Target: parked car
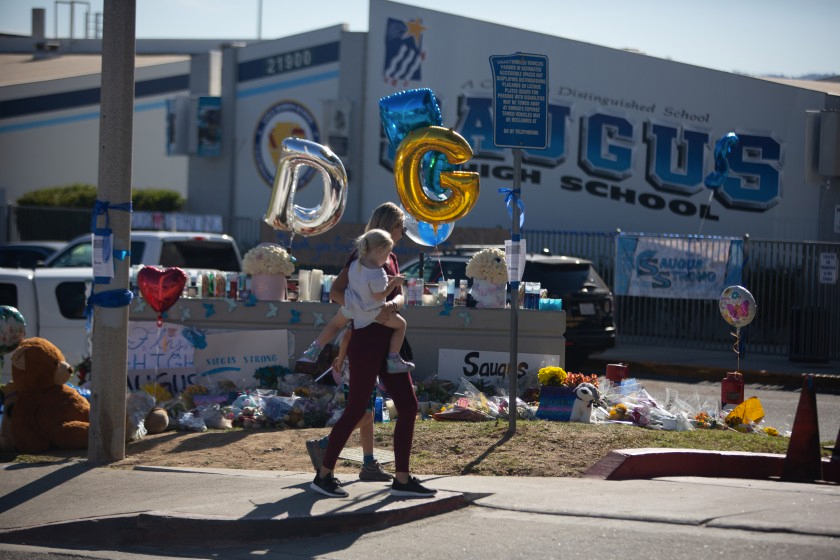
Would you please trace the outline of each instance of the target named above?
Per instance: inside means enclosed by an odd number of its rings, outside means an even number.
[[[0,245],[0,267],[15,268],[28,268],[30,269],[42,266],[48,258],[66,245],[66,242],[58,241],[28,241],[24,242],[11,242]]]
[[[241,272],[241,258],[237,245],[232,237],[222,234],[193,232],[149,231],[132,231],[131,236],[130,257],[132,264],[145,264],[163,267],[178,267],[186,269],[212,269]],[[50,257],[43,265],[47,268],[90,267],[92,260],[92,243],[90,234],[85,234],[73,239],[61,250]]]
[[[576,257],[539,254],[527,254],[522,282],[540,282],[542,289],[547,291],[547,298],[562,298],[562,307],[566,314],[566,367],[578,368],[589,355],[599,353],[615,346],[616,332],[613,297],[610,289],[594,268],[591,261]],[[471,257],[481,247],[461,247],[452,252],[428,255],[423,264],[423,279],[427,282],[437,282],[440,278],[460,280],[466,278],[466,267]],[[411,259],[399,268],[407,278],[419,278],[420,264],[419,259]]]
[[[69,363],[75,365],[85,356],[90,354],[89,336],[85,327],[85,306],[93,281],[91,236],[87,234],[72,240],[41,268],[28,269],[0,268],[0,304],[16,307],[26,319],[26,336],[40,336],[48,339],[61,349]],[[130,278],[134,278],[143,265],[152,265],[166,268],[176,266],[188,272],[201,270],[241,271],[241,257],[234,239],[230,236],[216,234],[150,231],[136,231],[131,234],[131,263]]]

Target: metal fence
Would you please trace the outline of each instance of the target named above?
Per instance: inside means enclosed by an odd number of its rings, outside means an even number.
[[[829,253],[839,260],[840,243],[777,241],[745,238],[745,261],[742,284],[755,296],[757,307],[756,319],[741,331],[742,351],[766,354],[788,355],[796,360],[817,362],[840,359],[840,284],[824,282],[821,276],[821,258]],[[729,350],[733,343],[732,328],[720,316],[717,300],[668,299],[633,296],[616,296],[616,313],[619,341],[667,344],[688,347]],[[5,219],[6,240],[66,240],[90,231],[90,211],[74,209],[32,208],[8,206],[6,212],[0,212],[0,219]],[[551,253],[578,256],[592,260],[597,271],[611,287],[615,287],[616,239],[620,232],[594,232],[522,230],[530,252],[547,248]],[[259,242],[261,220],[241,218],[224,228],[233,235],[244,251]]]
[[[840,243],[777,241],[745,238],[745,260],[742,283],[754,295],[757,310],[756,319],[741,331],[742,351],[769,354],[788,355],[795,360],[821,362],[840,359],[840,283],[823,283],[820,268],[822,255],[833,254],[833,259],[840,260]],[[733,329],[720,316],[717,300],[666,299],[634,296],[616,296],[616,315],[620,341],[668,344],[677,346],[729,350],[734,344]],[[522,231],[530,252],[546,248],[553,253],[580,256],[592,260],[596,269],[610,286],[615,286],[616,239],[620,232],[528,231]]]

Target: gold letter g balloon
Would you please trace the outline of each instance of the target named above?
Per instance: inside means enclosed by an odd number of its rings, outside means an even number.
[[[479,177],[477,173],[471,172],[454,171],[441,173],[440,178],[441,187],[450,190],[452,194],[446,200],[434,200],[427,196],[423,190],[421,176],[421,161],[426,152],[435,151],[443,153],[451,164],[460,164],[469,161],[473,154],[470,144],[459,134],[453,130],[437,126],[428,126],[408,133],[398,147],[395,159],[395,180],[398,194],[406,211],[418,220],[429,223],[436,229],[438,225],[455,221],[468,213],[478,200],[479,190]]]

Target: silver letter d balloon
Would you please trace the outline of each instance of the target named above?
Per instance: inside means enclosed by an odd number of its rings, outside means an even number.
[[[343,163],[329,148],[308,140],[292,137],[283,140],[278,160],[278,165],[268,210],[264,219],[272,228],[308,236],[320,234],[330,229],[340,221],[346,205],[347,177]],[[324,194],[321,201],[317,206],[310,208],[302,207],[294,203],[301,166],[308,166],[320,171],[323,179]]]

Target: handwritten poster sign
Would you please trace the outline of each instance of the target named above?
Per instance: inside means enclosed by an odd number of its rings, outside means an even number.
[[[490,57],[493,79],[494,103],[494,144],[499,147],[546,149],[548,142],[548,58],[543,55],[517,53],[512,55],[496,55]]]
[[[149,384],[155,384],[164,388],[174,395],[183,391],[186,387],[195,383],[195,368],[194,364],[195,336],[204,336],[198,332],[182,325],[166,323],[159,329],[154,321],[131,321],[128,328],[127,383],[128,389],[132,391],[139,390]]]
[[[254,330],[207,334],[205,347],[195,349],[195,367],[197,384],[215,388],[220,382],[229,382],[241,389],[258,387],[259,382],[254,376],[256,370],[263,367],[278,366],[288,367],[289,360],[288,341],[288,334],[286,330]]]

